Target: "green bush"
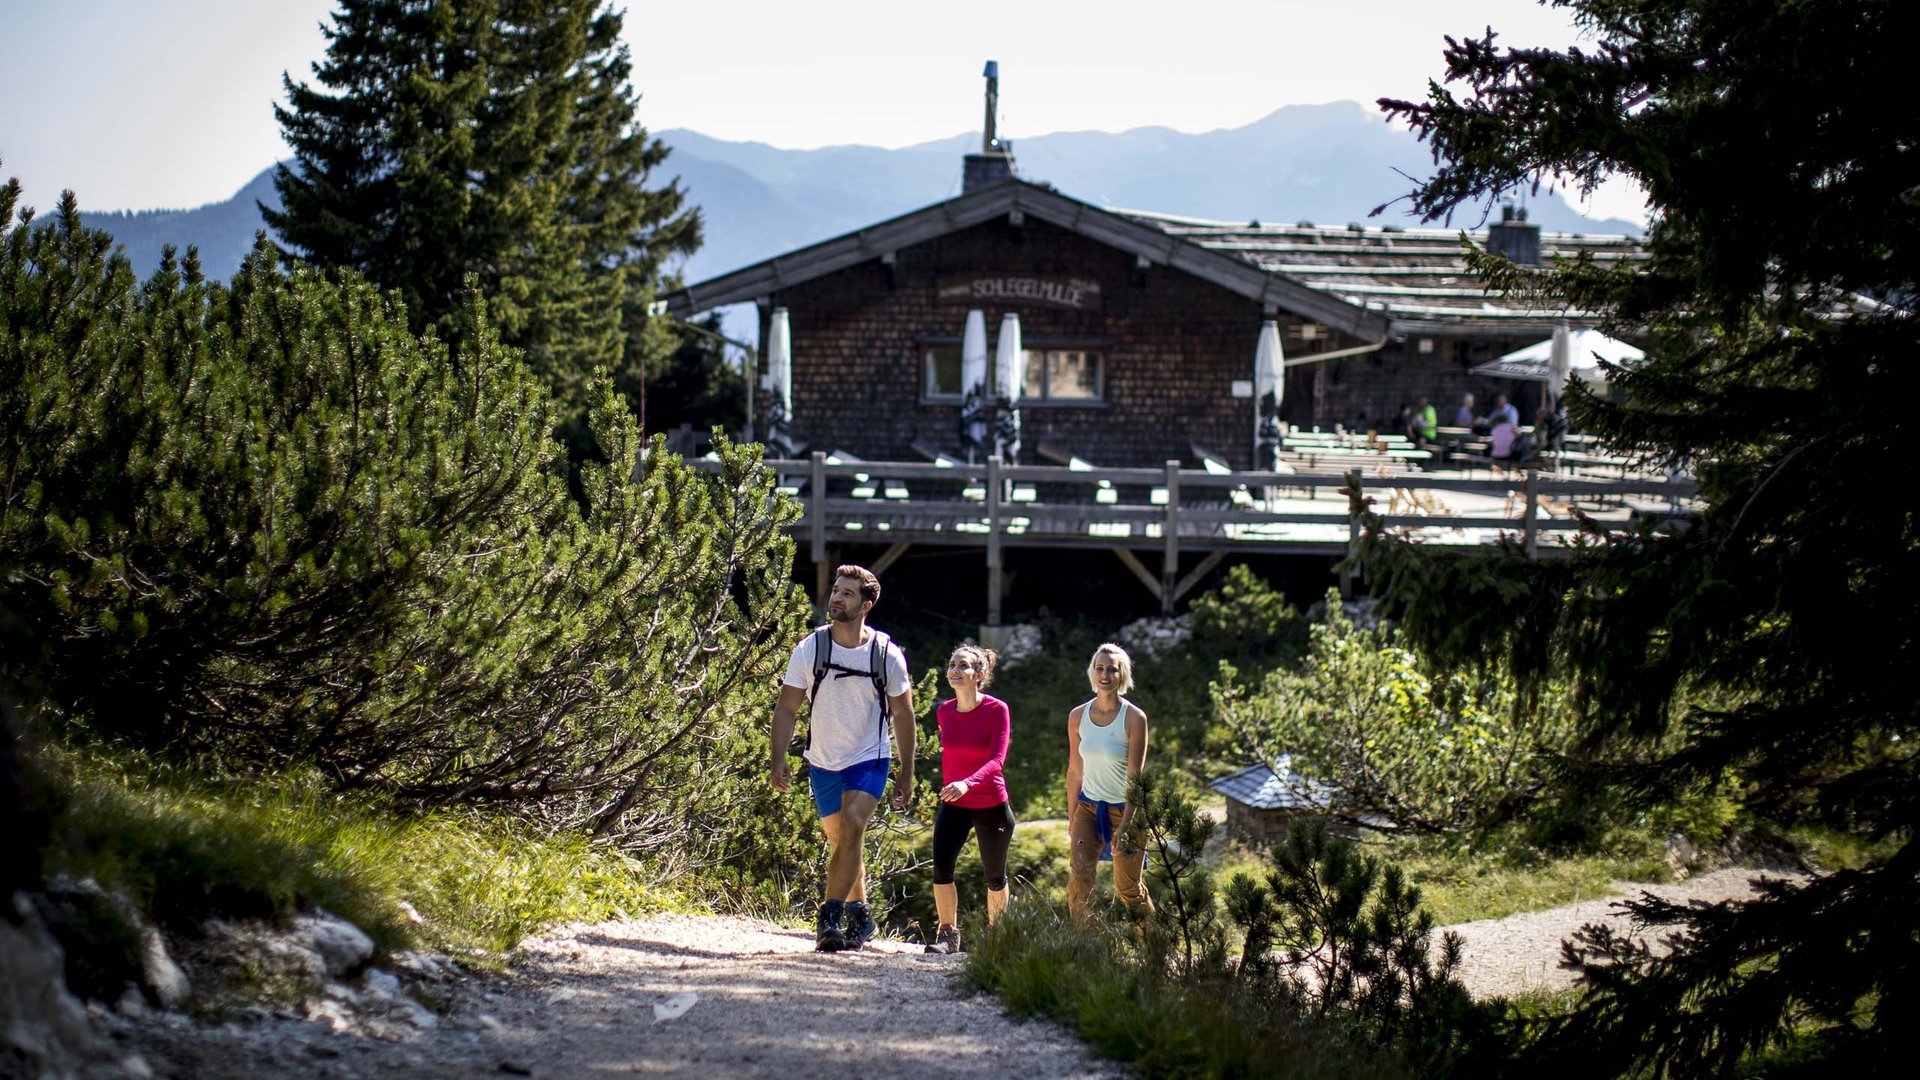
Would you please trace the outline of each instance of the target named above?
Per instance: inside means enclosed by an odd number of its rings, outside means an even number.
[[[1345,615],[1336,592],[1328,592],[1326,620],[1312,628],[1308,654],[1297,669],[1276,669],[1254,684],[1243,683],[1229,665],[1214,688],[1215,706],[1246,752],[1272,765],[1288,757],[1290,772],[1303,778],[1303,792],[1348,822],[1416,832],[1447,832],[1484,824],[1541,796],[1548,788],[1553,755],[1566,747],[1573,737],[1572,711],[1550,689],[1523,709],[1513,679],[1497,670],[1434,671],[1397,643],[1391,630],[1359,630]]]
[[[1129,793],[1131,838],[1146,848],[1157,910],[1132,933],[1119,929],[1124,920],[1098,920],[1091,926],[1066,926],[1052,905],[1024,904],[974,946],[964,972],[969,985],[1000,995],[1015,1013],[1048,1015],[1069,1024],[1101,1052],[1128,1062],[1146,1076],[1233,1076],[1446,1075],[1484,1071],[1505,1061],[1507,1047],[1496,1007],[1476,1005],[1455,977],[1460,942],[1449,935],[1431,952],[1433,921],[1400,868],[1360,854],[1351,841],[1330,835],[1324,818],[1302,823],[1272,852],[1272,869],[1262,877],[1231,875],[1222,898],[1200,857],[1214,827],[1163,770],[1136,775]]]
[[[1217,588],[1195,598],[1190,605],[1191,650],[1196,656],[1235,660],[1241,664],[1267,657],[1284,649],[1295,650],[1306,624],[1297,609],[1280,593],[1245,564],[1234,565]]]
[[[1097,1053],[1126,1063],[1143,1078],[1261,1077],[1330,1080],[1345,1077],[1389,1078],[1411,1074],[1396,1052],[1354,1039],[1345,1024],[1305,1016],[1285,998],[1263,997],[1238,981],[1209,976],[1181,982],[1143,962],[1135,939],[1113,925],[1075,926],[1052,904],[1014,905],[992,932],[972,940],[961,975],[966,988],[995,994],[1015,1016],[1048,1016],[1076,1032]]]
[[[792,503],[776,494],[753,449],[722,444],[718,475],[704,475],[644,441],[606,384],[595,393],[590,425],[600,453],[569,480],[566,452],[551,436],[561,414],[516,352],[499,346],[480,296],[463,298],[454,342],[408,334],[405,310],[352,275],[282,269],[264,244],[228,286],[203,280],[191,255],[139,283],[104,234],[87,230],[69,197],[46,225],[23,222],[0,233],[0,467],[11,478],[0,513],[0,607],[18,614],[45,651],[41,683],[55,712],[109,737],[227,771],[314,767],[336,788],[390,793],[416,805],[522,804],[532,821],[614,837],[634,853],[674,853],[690,868],[716,864],[767,823],[737,813],[763,785],[768,694],[806,613],[790,581]],[[12,218],[18,186],[0,187],[0,223]]]
[[[1144,940],[1146,965],[1183,983],[1236,983],[1261,1000],[1285,1001],[1304,1015],[1338,1020],[1372,1044],[1402,1051],[1419,1075],[1444,1076],[1466,1061],[1501,1054],[1493,1010],[1475,1005],[1456,977],[1461,942],[1449,932],[1431,949],[1435,921],[1422,905],[1423,896],[1398,865],[1361,853],[1353,840],[1331,834],[1326,817],[1299,818],[1271,852],[1271,868],[1263,877],[1231,876],[1223,900],[1201,858],[1214,824],[1162,777],[1148,771],[1135,777],[1128,800],[1136,809],[1129,829],[1147,848],[1160,902]],[[1241,943],[1237,961],[1229,961],[1228,920],[1237,929]]]

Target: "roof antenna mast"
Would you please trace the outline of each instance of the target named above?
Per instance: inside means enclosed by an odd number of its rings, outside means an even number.
[[[983,74],[986,80],[985,105],[985,121],[983,143],[983,152],[991,153],[998,148],[996,125],[998,90],[998,66],[996,60],[987,60]]]

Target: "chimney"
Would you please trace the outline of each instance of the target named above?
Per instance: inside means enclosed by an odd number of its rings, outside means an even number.
[[[1014,175],[1011,147],[997,137],[997,114],[998,82],[997,61],[988,60],[983,73],[986,80],[985,117],[982,148],[979,153],[965,155],[962,194],[1012,179]]]
[[[1517,265],[1538,267],[1541,263],[1539,226],[1528,222],[1526,208],[1507,203],[1502,206],[1502,220],[1489,227],[1486,246],[1489,253],[1498,256],[1503,256]]]

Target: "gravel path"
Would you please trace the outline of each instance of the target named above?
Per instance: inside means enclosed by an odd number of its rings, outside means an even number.
[[[917,945],[883,940],[855,953],[817,954],[808,932],[738,917],[662,916],[645,920],[563,928],[526,944],[511,976],[469,979],[452,987],[437,1025],[428,1030],[386,1027],[373,1036],[280,1012],[220,1026],[196,1025],[181,1017],[102,1018],[126,1048],[142,1054],[157,1076],[212,1080],[293,1077],[565,1078],[609,1075],[792,1078],[832,1071],[892,1080],[990,1075],[1049,1078],[1119,1077],[1124,1070],[1092,1058],[1078,1042],[1050,1023],[1010,1021],[989,998],[962,996],[954,986],[958,957],[926,956]],[[1667,898],[1711,902],[1750,895],[1758,871],[1730,868],[1672,885],[1624,886],[1613,896],[1543,911],[1449,927],[1465,939],[1462,979],[1478,997],[1571,986],[1571,975],[1558,969],[1559,943],[1587,923],[1606,920],[1628,930],[1613,902],[1644,889]]]
[[[881,940],[856,953],[815,954],[810,933],[740,918],[664,916],[641,921],[568,928],[528,943],[512,977],[464,985],[438,1029],[396,1041],[343,1036],[293,1016],[271,1015],[251,1024],[204,1028],[150,1022],[120,1027],[160,1075],[219,1080],[267,1076],[476,1078],[521,1075],[558,1078],[612,1075],[791,1078],[832,1073],[893,1078],[1005,1076],[1052,1078],[1118,1077],[1122,1070],[1091,1058],[1078,1042],[1049,1023],[1008,1020],[990,997],[962,997],[953,986],[958,957],[927,956],[918,944]]]
[[[1701,874],[1676,884],[1622,884],[1608,897],[1492,920],[1482,920],[1441,928],[1458,933],[1464,942],[1460,979],[1476,997],[1508,996],[1525,991],[1566,989],[1574,985],[1574,973],[1559,968],[1560,945],[1585,924],[1605,922],[1624,935],[1632,930],[1627,916],[1613,905],[1646,892],[1671,901],[1698,901],[1710,904],[1729,899],[1743,899],[1754,895],[1753,880],[1762,875],[1781,877],[1780,873],[1744,868],[1732,868]],[[1634,937],[1654,944],[1658,934],[1634,933]]]

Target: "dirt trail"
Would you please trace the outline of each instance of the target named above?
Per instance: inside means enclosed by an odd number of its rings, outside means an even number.
[[[810,933],[740,918],[664,916],[641,921],[568,928],[528,943],[512,977],[464,985],[439,1028],[400,1042],[340,1035],[292,1016],[270,1016],[255,1024],[199,1029],[148,1023],[124,1028],[159,1075],[218,1080],[267,1076],[476,1078],[521,1075],[558,1078],[611,1075],[792,1078],[824,1074],[898,1078],[1004,1076],[1059,1078],[1118,1077],[1123,1070],[1095,1060],[1073,1039],[1051,1024],[1008,1020],[990,998],[961,996],[951,977],[962,958],[925,955],[918,944],[881,940],[856,953],[815,954]]]
[[[1560,944],[1587,923],[1606,922],[1623,935],[1633,930],[1626,916],[1613,907],[1618,901],[1648,892],[1668,900],[1713,903],[1728,899],[1744,899],[1755,894],[1751,882],[1764,874],[1778,879],[1780,872],[1730,868],[1699,875],[1677,884],[1620,884],[1615,893],[1607,897],[1494,920],[1483,920],[1442,928],[1460,934],[1464,944],[1460,979],[1476,997],[1506,996],[1525,991],[1564,989],[1573,986],[1574,974],[1559,968]],[[1632,936],[1653,943],[1658,936],[1639,933]]]
[[[511,976],[459,983],[437,1027],[392,1040],[345,1033],[285,1013],[246,1023],[203,1028],[179,1018],[110,1019],[118,1037],[145,1056],[156,1076],[224,1080],[270,1076],[339,1078],[654,1075],[778,1078],[818,1075],[823,1066],[843,1075],[929,1078],[992,1075],[1052,1078],[1118,1077],[1124,1069],[1092,1058],[1076,1040],[1051,1024],[1008,1020],[990,998],[960,995],[953,976],[961,958],[925,955],[917,944],[883,940],[855,953],[817,954],[807,932],[736,917],[663,916],[645,920],[564,928],[528,943]],[[1451,927],[1466,940],[1463,980],[1478,997],[1570,985],[1570,976],[1557,968],[1559,943],[1585,923],[1609,919],[1626,929],[1612,902],[1642,889],[1670,898],[1714,901],[1748,895],[1758,871],[1733,869],[1707,874],[1676,885],[1624,886],[1614,897]]]

